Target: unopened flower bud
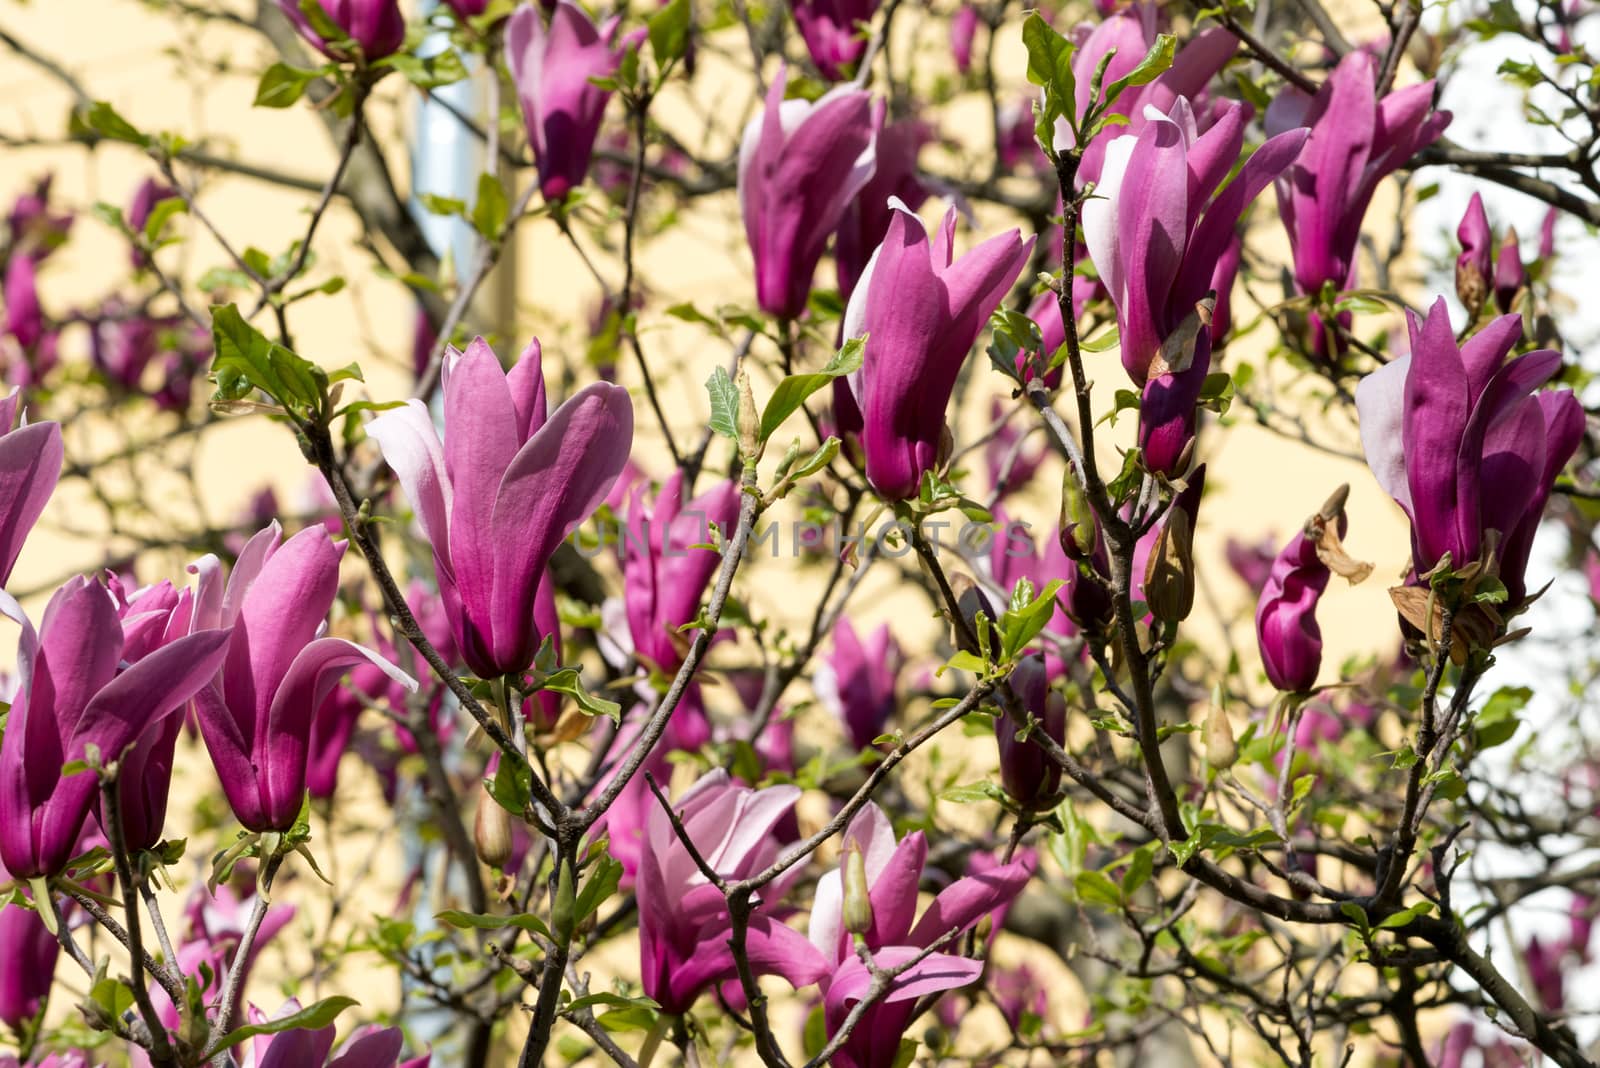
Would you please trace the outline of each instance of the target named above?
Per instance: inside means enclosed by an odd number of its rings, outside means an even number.
[[[1526,271],[1521,258],[1518,236],[1514,228],[1508,228],[1496,259],[1493,281],[1494,300],[1498,309],[1503,314],[1512,311],[1517,295],[1527,283]]]
[[[1455,273],[1455,283],[1458,297],[1471,314],[1476,315],[1488,294],[1491,265],[1492,235],[1480,195],[1475,192],[1458,227],[1457,234],[1462,250],[1457,259]]]
[[[1338,573],[1353,584],[1361,581],[1372,571],[1372,565],[1349,557],[1340,539],[1348,524],[1344,510],[1349,488],[1341,485],[1284,548],[1274,562],[1258,602],[1256,617],[1258,644],[1266,674],[1275,687],[1286,692],[1306,692],[1314,686],[1320,668],[1322,648],[1321,631],[1316,619],[1316,608],[1332,574]]]
[[[1059,541],[1063,552],[1070,560],[1084,560],[1091,556],[1098,541],[1098,529],[1097,520],[1087,493],[1073,468],[1069,465],[1064,469],[1059,518]]]
[[[553,898],[551,912],[551,929],[556,938],[564,942],[570,942],[576,930],[576,874],[571,863],[564,859],[557,859],[557,887]]]
[[[741,458],[747,462],[753,462],[759,460],[763,447],[760,437],[761,418],[756,406],[748,373],[741,370],[736,381],[739,397],[737,420]]]
[[[476,814],[474,829],[474,843],[479,859],[485,864],[496,869],[503,868],[511,856],[512,848],[511,815],[483,789]]]
[[[1232,767],[1238,758],[1238,748],[1224,703],[1220,687],[1214,693],[1209,712],[1201,731],[1206,763],[1212,768],[1219,771]]]
[[[1173,501],[1148,560],[1143,585],[1146,603],[1153,617],[1161,623],[1175,624],[1186,618],[1192,609],[1195,591],[1193,552],[1193,536],[1200,496],[1203,489],[1205,468],[1202,464],[1190,479],[1188,485]]]
[[[993,606],[984,592],[970,576],[957,572],[950,577],[951,592],[955,594],[962,620],[955,627],[957,645],[970,653],[981,654],[981,649],[974,647],[966,638],[968,634],[977,635],[979,631],[978,617],[980,613],[991,622],[998,618]]]
[[[954,452],[955,443],[953,434],[947,422],[941,428],[936,459],[936,467],[941,470],[949,461]]]
[[[1011,797],[1025,805],[1030,805],[1054,794],[1060,782],[1060,768],[1035,738],[1040,735],[1047,736],[1060,746],[1065,742],[1066,708],[1062,696],[1050,688],[1044,657],[1032,653],[1022,659],[1009,677],[1008,684],[1021,707],[1007,710],[996,719],[995,726],[1002,786]],[[1018,740],[1026,723],[1017,716],[1031,714],[1034,729],[1028,737]]]
[[[853,935],[866,935],[872,930],[874,919],[864,858],[860,845],[853,841],[846,848],[844,859],[843,882],[843,923],[847,932]]]

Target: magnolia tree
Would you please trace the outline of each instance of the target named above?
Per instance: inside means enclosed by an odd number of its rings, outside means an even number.
[[[1582,43],[1586,3],[1323,6],[843,2],[619,5],[311,0],[210,5],[150,0],[145,18],[257,37],[215,79],[253,62],[257,109],[316,109],[337,162],[311,181],[172,125],[134,124],[48,42],[0,32],[17,68],[70,90],[69,142],[140,158],[149,178],[128,205],[66,203],[47,175],[13,204],[5,227],[0,579],[16,667],[0,753],[0,1013],[20,1064],[277,1065],[748,1063],[869,1068],[915,1064],[1592,1064],[1581,989],[1600,874],[1588,610],[1537,687],[1514,686],[1507,670],[1541,641],[1540,595],[1563,569],[1596,576],[1594,436],[1556,316],[1555,233],[1600,224],[1600,67]],[[205,495],[193,461],[211,429],[244,419],[292,438],[325,491],[310,508],[282,514],[270,496],[238,522],[195,533],[126,489],[131,460],[156,458]],[[371,389],[302,323],[347,282],[318,265],[337,213],[357,226],[345,260],[419,309],[409,389]],[[576,356],[494,317],[480,291],[516,234],[574,249],[601,304]],[[1348,486],[1231,489],[1219,444],[1245,423],[1345,459],[1349,478],[1393,497],[1395,516],[1358,515]],[[1462,147],[1437,99],[1462,64],[1506,46],[1535,154]],[[373,108],[426,99],[486,163],[460,195],[411,196]],[[640,262],[700,202],[740,215],[744,240],[717,244],[738,288],[669,306]],[[289,188],[309,209],[276,249],[245,246],[204,192],[219,173]],[[1536,247],[1493,225],[1479,195],[1449,206],[1454,238],[1407,223],[1453,170],[1549,206]],[[13,571],[65,492],[105,526],[104,564],[76,576]],[[61,245],[107,227],[126,241],[127,266],[97,306],[70,312],[51,292]],[[1365,654],[1324,664],[1319,599],[1370,576],[1391,602],[1338,641]],[[1341,539],[1404,515],[1403,572],[1373,575]],[[667,327],[711,357],[686,391],[659,341]],[[1253,596],[1255,650],[1229,644],[1225,602]],[[1229,537],[1228,572],[1197,573],[1196,534]],[[67,450],[74,425],[118,428],[125,449]],[[442,220],[467,235],[470,256],[443,257],[424,233]],[[51,137],[5,129],[12,176]],[[386,804],[359,871],[333,861]],[[717,78],[717,112],[685,103],[701,78]],[[461,106],[455,83],[475,84],[489,107]]]

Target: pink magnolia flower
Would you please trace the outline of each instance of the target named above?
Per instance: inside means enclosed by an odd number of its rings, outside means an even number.
[[[50,208],[50,193],[54,175],[47,173],[17,197],[7,215],[8,250],[11,255],[26,255],[38,263],[47,257],[66,240],[74,219],[72,212],[53,213]]]
[[[930,194],[929,186],[918,170],[918,156],[922,148],[934,140],[936,132],[926,123],[915,118],[882,125],[874,142],[874,164],[871,176],[845,208],[836,231],[834,251],[840,294],[847,302],[874,251],[883,240],[894,215],[891,198],[897,198],[912,211],[919,210]],[[874,105],[874,122],[881,122],[882,101]]]
[[[298,816],[304,798],[310,742],[316,711],[341,677],[352,668],[371,663],[412,691],[417,682],[375,653],[344,639],[320,637],[337,590],[339,563],[347,545],[333,542],[324,526],[311,526],[280,544],[281,530],[275,521],[246,544],[225,583],[220,562],[210,554],[194,565],[199,575],[195,612],[196,625],[221,625],[233,628],[225,666],[196,697],[195,706],[202,734],[231,808],[244,827],[260,831],[288,829]]]
[[[676,672],[682,663],[691,637],[678,631],[697,616],[706,589],[721,563],[721,555],[710,546],[713,523],[725,538],[730,537],[739,512],[740,492],[737,482],[725,480],[688,502],[683,501],[684,481],[682,471],[675,471],[662,485],[654,500],[646,504],[647,481],[634,485],[626,509],[626,529],[619,541],[624,577],[624,605],[634,650],[638,657],[666,675]]]
[[[1411,351],[1364,377],[1355,389],[1362,445],[1375,478],[1412,520],[1413,567],[1418,575],[1428,572],[1448,553],[1453,568],[1467,567],[1492,543],[1511,606],[1524,600],[1527,559],[1553,483],[1582,440],[1585,422],[1582,406],[1571,392],[1540,389],[1561,369],[1559,352],[1541,349],[1508,360],[1523,334],[1519,315],[1500,316],[1458,346],[1443,297],[1437,299],[1425,321],[1408,312]]]
[[[853,73],[853,68],[865,52],[867,41],[861,24],[870,22],[882,0],[790,0],[790,8],[800,34],[814,63],[825,78],[831,81],[839,81]]]
[[[961,369],[981,331],[1026,264],[1035,240],[1015,230],[991,238],[957,259],[954,254],[955,208],[951,208],[931,238],[916,215],[898,203],[886,235],[851,295],[841,328],[844,338],[866,337],[862,368],[847,378],[862,418],[861,444],[866,456],[866,477],[886,500],[901,500],[916,496],[924,474],[937,468],[950,398]]]
[[[527,135],[538,169],[541,191],[547,201],[559,201],[584,181],[610,93],[590,80],[615,74],[625,47],[615,44],[621,17],[613,17],[597,27],[586,11],[571,0],[562,0],[551,7],[548,28],[538,10],[528,3],[518,6],[506,28],[506,56],[521,104]]]
[[[18,386],[35,386],[56,366],[59,335],[48,323],[38,296],[37,281],[37,259],[24,253],[11,256],[6,266],[0,296],[5,308],[0,322],[0,351],[6,357],[8,380]]]
[[[1026,805],[1054,794],[1060,780],[1060,767],[1032,737],[1019,741],[1018,736],[1025,724],[1016,721],[1008,711],[996,717],[995,729],[1002,786],[1011,797]],[[1050,688],[1045,659],[1036,653],[1022,659],[1009,677],[1011,688],[1026,711],[1032,715],[1036,724],[1034,733],[1042,733],[1061,745],[1065,743],[1066,707],[1062,694]]]
[[[704,877],[657,801],[648,810],[635,894],[638,902],[643,991],[669,1013],[682,1015],[706,989],[737,977],[735,963],[727,942],[731,923],[723,894]],[[742,879],[761,872],[778,857],[784,845],[771,831],[798,799],[800,789],[785,785],[757,791],[735,783],[719,768],[704,775],[673,804],[688,835],[707,864],[725,879]],[[770,907],[803,872],[798,864],[763,889],[762,906],[751,918],[747,938],[748,961],[757,974],[777,974],[799,988],[818,981],[830,970],[824,958],[803,935],[779,922]]]
[[[1174,475],[1196,428],[1196,405],[1211,361],[1212,329],[1196,307],[1207,294],[1233,282],[1216,277],[1241,215],[1258,194],[1295,160],[1307,138],[1304,130],[1292,130],[1270,139],[1245,162],[1236,177],[1222,188],[1243,147],[1246,112],[1242,105],[1226,105],[1212,127],[1202,134],[1188,99],[1179,97],[1167,115],[1149,108],[1142,131],[1110,140],[1096,196],[1083,209],[1084,238],[1090,256],[1117,310],[1122,364],[1141,394],[1139,441],[1148,469]]]
[[[364,59],[369,61],[384,58],[397,51],[405,40],[405,21],[398,0],[320,0],[321,7],[330,20],[359,48]],[[315,30],[300,8],[300,0],[279,0],[280,8],[307,41],[330,58],[338,60],[351,58],[344,46],[324,40]]]
[[[1232,57],[1239,45],[1237,38],[1220,26],[1195,35],[1176,55],[1169,69],[1148,85],[1127,87],[1115,102],[1114,111],[1127,117],[1126,127],[1110,126],[1086,146],[1077,174],[1078,185],[1100,181],[1108,148],[1116,133],[1138,137],[1151,114],[1166,114],[1180,96],[1191,101],[1204,126],[1210,126],[1207,85]],[[1111,56],[1102,80],[1106,86],[1130,73],[1145,57],[1168,21],[1161,5],[1151,0],[1137,0],[1124,9],[1108,15],[1081,40],[1072,60],[1076,89],[1076,110],[1081,116],[1089,104],[1094,72],[1102,61]],[[1074,143],[1069,123],[1059,119],[1053,136],[1057,150],[1065,150]]]
[[[1259,597],[1255,619],[1258,646],[1267,676],[1277,689],[1287,692],[1305,692],[1314,687],[1321,663],[1322,639],[1315,612],[1333,571],[1322,555],[1322,539],[1326,524],[1333,523],[1339,539],[1345,535],[1348,525],[1341,498],[1335,498],[1299,530],[1274,560]]]
[[[143,731],[179,709],[222,665],[230,635],[225,629],[202,630],[180,637],[130,666],[124,658],[125,639],[115,603],[107,590],[89,578],[71,579],[53,595],[37,632],[12,597],[0,591],[0,611],[23,627],[18,654],[21,683],[0,748],[0,861],[12,874],[27,878],[57,874],[64,868],[98,794],[95,774],[62,775],[63,766],[86,759],[94,746],[105,762],[116,761]]]
[[[927,855],[927,841],[920,830],[897,842],[890,821],[874,803],[862,807],[844,833],[841,866],[824,874],[817,883],[809,930],[810,942],[829,966],[820,983],[828,1033],[838,1031],[852,1007],[865,993],[872,977],[857,956],[843,918],[845,892],[843,871],[849,850],[860,849],[868,882],[872,924],[864,938],[876,966],[887,969],[902,965],[952,931],[965,932],[994,909],[1016,897],[1031,876],[1027,864],[1015,862],[957,880],[944,889],[917,919],[918,889]],[[958,943],[950,942],[946,951],[934,952],[895,979],[886,995],[869,1009],[831,1063],[837,1068],[869,1068],[894,1063],[901,1037],[911,1025],[919,998],[971,984],[983,971],[983,962],[957,955]]]
[[[1286,87],[1268,108],[1265,118],[1268,134],[1308,127],[1310,135],[1298,160],[1277,179],[1278,206],[1292,245],[1295,283],[1302,294],[1317,295],[1328,282],[1343,291],[1356,285],[1356,251],[1363,220],[1379,182],[1440,136],[1451,120],[1450,113],[1433,111],[1434,82],[1429,81],[1402,88],[1377,99],[1375,62],[1369,51],[1355,50],[1345,56],[1313,97],[1294,87]],[[1319,353],[1328,351],[1323,329],[1314,335]]]
[[[813,685],[818,698],[838,717],[845,729],[852,747],[859,751],[872,745],[874,739],[883,734],[897,707],[896,682],[904,657],[887,624],[883,624],[863,641],[847,618],[841,616],[834,628],[832,649],[816,670]]]
[[[548,563],[561,542],[601,504],[621,472],[632,444],[633,411],[626,389],[599,381],[585,388],[548,416],[538,341],[531,343],[508,374],[481,337],[464,352],[447,352],[442,382],[447,440],[442,443],[426,405],[416,399],[371,421],[367,429],[396,473],[432,547],[439,589],[466,666],[485,679],[517,674],[531,666],[541,640],[532,609]]]
[[[830,235],[839,227],[847,209],[867,185],[876,165],[875,143],[883,115],[868,93],[849,85],[838,86],[814,102],[783,98],[788,71],[782,68],[770,87],[764,112],[746,125],[739,149],[737,189],[747,240],[753,256],[758,304],[767,314],[795,320],[805,311],[815,272]]]
[[[961,5],[951,17],[949,29],[952,55],[958,71],[964,75],[971,71],[974,42],[980,19],[980,14],[976,5],[969,2]]]

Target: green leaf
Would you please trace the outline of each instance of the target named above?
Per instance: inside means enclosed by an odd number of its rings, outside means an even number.
[[[570,668],[564,668],[545,679],[541,684],[540,689],[565,695],[573,698],[583,713],[590,716],[605,716],[620,724],[620,704],[588,693],[581,684],[578,670]]]
[[[623,872],[623,866],[608,854],[601,853],[593,864],[593,872],[576,897],[574,913],[576,923],[580,924],[590,915],[596,912],[602,904],[617,892]]]
[[[101,201],[96,201],[91,207],[91,213],[108,226],[126,235],[131,232],[120,207]]]
[[[1235,394],[1232,378],[1228,372],[1221,371],[1207,374],[1202,384],[1202,388],[1198,403],[1205,408],[1215,411],[1220,415],[1226,413],[1231,404]]]
[[[237,401],[248,395],[252,389],[260,389],[286,408],[315,410],[322,401],[321,371],[309,362],[270,340],[243,319],[234,304],[213,308],[213,328],[214,356],[212,370],[218,386],[216,400]]]
[[[983,658],[971,652],[964,650],[960,650],[950,657],[946,664],[945,668],[967,671],[979,675],[985,674],[988,669],[988,665]],[[945,669],[941,668],[941,672]]]
[[[84,118],[87,126],[96,133],[108,139],[148,148],[150,142],[149,136],[142,133],[118,113],[109,102],[97,101],[90,105]]]
[[[719,321],[698,310],[692,302],[682,302],[664,309],[666,314],[681,321],[705,325],[720,333],[722,325]]]
[[[144,235],[147,242],[154,244],[160,236],[167,223],[173,216],[183,213],[187,210],[187,203],[179,196],[171,196],[158,201],[152,208],[144,226]]]
[[[974,783],[950,787],[938,793],[939,799],[959,804],[969,804],[987,801],[1003,802],[1006,798],[1003,790],[994,782],[986,780]]]
[[[814,1059],[826,1046],[829,1037],[823,1004],[818,1003],[807,1016],[802,1036],[804,1056],[808,1059]]]
[[[637,1008],[649,1011],[659,1011],[660,1005],[648,997],[628,997],[606,991],[592,993],[573,999],[563,1007],[563,1011],[575,1012],[601,1005],[624,1009]]]
[[[710,397],[710,413],[709,426],[714,432],[731,440],[738,440],[737,417],[739,397],[731,378],[725,368],[717,367],[705,384]]]
[[[302,70],[278,61],[264,71],[259,81],[253,105],[258,107],[277,108],[287,108],[298,102],[310,84],[319,76],[318,72]]]
[[[653,56],[658,67],[664,70],[669,64],[681,58],[686,50],[690,25],[690,8],[688,0],[673,0],[647,20],[647,32]]]
[[[1389,915],[1377,925],[1379,929],[1394,929],[1406,926],[1415,919],[1428,915],[1432,912],[1433,906],[1431,902],[1421,901],[1405,909]]]
[[[471,220],[474,227],[485,239],[493,241],[498,239],[505,227],[509,213],[509,207],[502,184],[491,174],[485,172],[478,178],[477,197],[472,210]]]
[[[431,214],[448,217],[455,216],[464,216],[466,209],[465,203],[462,199],[441,196],[430,193],[421,193],[417,195],[424,208]]]
[[[865,336],[849,340],[820,372],[787,376],[777,386],[761,417],[760,440],[765,441],[813,394],[840,376],[852,373],[861,367]]]
[[[1514,736],[1521,722],[1518,714],[1532,697],[1532,691],[1526,687],[1502,687],[1491,696],[1472,722],[1473,740],[1479,750],[1487,749],[1504,743]]]
[[[1065,118],[1076,130],[1078,117],[1076,113],[1076,83],[1072,65],[1075,46],[1034,11],[1029,13],[1022,28],[1023,41],[1028,54],[1027,77],[1031,83],[1044,89],[1043,102],[1036,105],[1036,136],[1044,146],[1053,146],[1054,123],[1057,118]]]
[[[840,439],[831,436],[808,457],[801,461],[787,476],[791,480],[796,481],[810,476],[826,467],[838,454],[840,447]]]
[[[1001,617],[999,625],[1002,637],[1003,660],[1011,660],[1042,631],[1052,617],[1056,606],[1056,594],[1064,584],[1063,580],[1052,580],[1042,591],[1022,608],[1006,611]]]
[[[446,910],[436,914],[435,918],[446,925],[462,929],[495,930],[513,927],[532,933],[536,933],[549,940],[555,941],[546,924],[537,916],[531,913],[504,915],[475,914],[457,910]]]
[[[204,292],[213,293],[219,290],[232,288],[237,289],[249,288],[252,284],[251,279],[243,271],[230,267],[212,267],[205,271],[196,284]]]
[[[332,18],[318,0],[299,0],[298,6],[301,13],[317,36],[330,46],[330,50],[342,54],[350,53],[358,48],[346,32]]]
[[[531,770],[524,762],[502,760],[494,776],[488,780],[488,789],[491,797],[504,808],[520,818],[524,813],[532,797]]]
[[[635,1003],[623,1008],[612,1010],[598,1016],[597,1023],[607,1031],[651,1031],[655,1028],[660,1017],[660,1013],[658,1009]]]
[[[135,999],[132,989],[117,979],[108,976],[95,980],[90,991],[89,999],[103,1011],[108,1019],[118,1019],[133,1006]]]
[[[1113,908],[1120,908],[1123,900],[1122,892],[1118,885],[1102,872],[1093,870],[1079,872],[1074,878],[1074,890],[1079,900],[1089,904],[1095,904]]]
[[[1105,106],[1109,108],[1123,90],[1131,86],[1142,86],[1154,80],[1171,67],[1176,51],[1176,38],[1170,34],[1160,34],[1145,56],[1136,67],[1125,76],[1113,82],[1105,91]]]
[[[298,1029],[316,1030],[329,1026],[346,1009],[359,1003],[355,999],[344,996],[334,996],[320,1001],[289,1015],[241,1027],[227,1034],[207,1054],[209,1058],[256,1036],[275,1034]]]
[[[411,84],[420,89],[429,90],[456,83],[466,79],[468,72],[460,55],[451,49],[425,57],[405,52],[395,53],[382,62],[399,71]]]
[[[1153,873],[1153,847],[1145,846],[1134,852],[1127,869],[1122,876],[1121,889],[1125,896],[1133,894],[1149,881]]]
[[[1473,586],[1472,601],[1476,603],[1502,604],[1509,598],[1508,590],[1498,578],[1489,575],[1485,575],[1478,578]]]
[[[360,366],[357,362],[352,362],[327,374],[327,380],[329,384],[350,380],[365,382]]]

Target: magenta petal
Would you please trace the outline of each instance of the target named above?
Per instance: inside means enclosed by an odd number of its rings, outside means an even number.
[[[30,692],[42,703],[38,710],[48,712],[63,747],[76,728],[93,697],[114,678],[123,651],[123,637],[116,609],[106,589],[93,580],[80,576],[65,583],[48,602],[39,631],[38,655],[34,661]],[[30,758],[29,775],[58,776],[60,760],[51,768],[37,769]],[[35,756],[46,760],[50,754],[40,750]],[[29,730],[30,744],[39,735]]]
[[[543,425],[548,415],[548,406],[542,368],[542,346],[537,338],[532,338],[525,348],[516,363],[506,375],[507,384],[517,415],[519,446]]]
[[[1523,338],[1521,315],[1510,314],[1495,318],[1463,343],[1460,348],[1462,362],[1466,370],[1469,396],[1472,403],[1478,403],[1489,383],[1505,362],[1508,355]],[[1556,354],[1555,367],[1559,367],[1560,357]]]
[[[444,449],[453,498],[450,516],[451,559],[455,580],[467,604],[488,604],[493,586],[496,540],[493,519],[496,496],[502,477],[523,444],[518,431],[519,418],[506,377],[494,353],[480,337],[471,342],[464,354],[446,356],[450,374],[444,381],[446,439]]]
[[[974,924],[984,915],[1014,898],[1027,883],[1031,875],[1029,867],[1021,862],[1015,862],[978,874],[970,875],[956,881],[942,891],[929,906],[913,929],[908,939],[912,945],[928,946],[953,929],[964,930]]]
[[[1421,325],[1411,319],[1412,357],[1406,384],[1403,440],[1418,556],[1414,563],[1419,573],[1430,569],[1446,551],[1451,553],[1455,567],[1464,566],[1478,554],[1476,535],[1463,539],[1457,536],[1456,513],[1459,489],[1456,477],[1456,464],[1471,408],[1465,370],[1453,336],[1444,299],[1438,299]]]
[[[1538,476],[1538,488],[1520,522],[1508,535],[1501,549],[1501,573],[1512,603],[1518,602],[1526,592],[1525,573],[1533,538],[1537,530],[1554,481],[1575,453],[1585,434],[1586,416],[1583,407],[1571,391],[1541,391],[1536,398],[1545,421],[1544,465]]]
[[[8,582],[17,558],[32,527],[42,513],[58,481],[64,455],[60,426],[55,423],[37,423],[0,435],[0,586]],[[1,426],[9,428],[10,422],[8,417]]]
[[[99,745],[107,760],[114,759],[139,732],[188,701],[215,676],[224,661],[230,631],[213,629],[200,631],[177,639],[134,664],[101,689],[89,705],[74,732],[70,744],[75,747],[93,743]]]
[[[603,501],[626,463],[632,442],[633,418],[631,402],[625,389],[601,382],[590,385],[561,406],[519,452],[503,475],[494,504],[492,542],[495,553],[494,582],[489,614],[493,627],[494,653],[504,666],[531,662],[532,594],[552,553]]]
[[[252,758],[250,740],[242,733],[240,725],[215,687],[206,685],[194,695],[193,706],[201,734],[225,795],[236,817],[247,827],[261,826],[265,823],[258,772]]]
[[[895,980],[881,1003],[894,1003],[965,986],[977,979],[983,968],[982,961],[941,953],[934,953],[910,968]],[[866,993],[871,981],[871,975],[859,960],[853,958],[840,968],[829,985],[827,999],[830,1005],[842,1006],[861,999]],[[892,969],[915,957],[921,950],[913,946],[893,946],[874,953],[873,962],[881,969]]]
[[[1138,137],[1119,188],[1115,190],[1118,255],[1132,258],[1123,268],[1123,293],[1111,293],[1118,307],[1123,364],[1136,384],[1142,384],[1166,336],[1167,306],[1188,242],[1188,176],[1185,147],[1179,125],[1168,120],[1150,121]]]
[[[263,771],[261,782],[266,818],[273,824],[269,829],[286,830],[298,815],[305,786],[306,757],[313,716],[334,685],[349,669],[369,662],[410,691],[415,691],[417,682],[375,653],[344,639],[324,638],[306,644],[294,658],[274,696],[264,732],[254,739],[254,764]]]
[[[395,472],[426,536],[434,550],[436,562],[447,566],[450,558],[449,522],[452,506],[452,488],[447,472],[443,446],[434,427],[430,413],[423,401],[412,399],[401,408],[385,412],[367,425],[367,435],[377,441],[386,461]]]
[[[328,1068],[394,1068],[404,1044],[403,1034],[398,1027],[371,1030],[348,1041],[337,1057],[329,1063]]]
[[[1174,290],[1175,313],[1186,314],[1211,286],[1216,262],[1236,239],[1235,228],[1246,209],[1264,189],[1294,163],[1306,144],[1308,131],[1295,129],[1271,138],[1252,154],[1234,178],[1205,211],[1204,216],[1194,229],[1190,239],[1190,249]],[[1225,330],[1224,294],[1219,285],[1217,322],[1222,322]]]
[[[259,748],[275,695],[296,656],[320,631],[337,592],[339,564],[346,544],[335,544],[320,523],[295,534],[273,553],[243,594],[226,668],[223,692],[253,750]],[[239,577],[237,568],[229,589],[230,596]]]
[[[893,946],[905,941],[915,919],[918,901],[918,889],[928,851],[925,835],[919,830],[906,836],[898,845],[888,863],[882,870],[870,877],[870,900],[873,912],[873,927],[869,937],[869,945],[873,947]]]

